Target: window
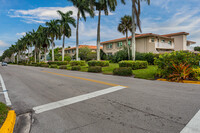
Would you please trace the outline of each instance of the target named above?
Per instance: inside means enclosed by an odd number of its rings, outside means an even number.
[[[112,44],[108,44],[107,47],[107,48],[111,49],[109,48],[112,48]]]
[[[169,43],[171,46],[172,42],[173,41],[168,41],[168,45]]]
[[[151,38],[151,42],[155,42],[154,38]]]
[[[122,47],[123,43],[122,42],[118,42],[117,47]]]
[[[129,39],[128,43],[129,47],[131,45],[131,41]]]
[[[163,43],[166,41],[164,40],[160,41]]]
[[[112,53],[107,53],[108,56],[112,56]]]
[[[72,52],[73,54],[75,50],[72,50]]]

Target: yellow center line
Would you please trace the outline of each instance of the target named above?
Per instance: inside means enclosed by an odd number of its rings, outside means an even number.
[[[73,78],[78,79],[84,80],[97,83],[106,85],[111,86],[121,86],[123,85],[114,84],[101,81],[90,79],[79,77],[68,75],[57,73],[46,71],[41,71],[43,72],[52,74],[62,76]],[[122,86],[127,88],[129,86]]]

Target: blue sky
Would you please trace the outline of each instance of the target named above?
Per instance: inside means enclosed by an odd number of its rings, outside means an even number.
[[[71,10],[74,12],[73,16],[76,17],[77,10],[71,3],[66,0],[0,0],[0,54],[12,44],[16,44],[14,43],[27,32],[37,28],[40,25],[44,25],[45,22],[51,19],[55,19],[60,18],[56,11],[59,10],[66,12],[66,11]],[[151,0],[151,5],[149,6],[143,2],[142,5],[141,22],[142,20],[142,29],[143,33],[152,33],[161,34],[177,32],[185,31],[190,33],[188,40],[196,41],[198,46],[200,43],[200,0]],[[109,16],[102,16],[101,23],[101,41],[104,41],[121,37],[124,36],[116,30],[119,23],[121,17],[125,15],[131,15],[131,0],[126,0],[127,5],[122,5],[118,0],[118,6],[115,12],[111,12]],[[93,18],[87,17],[87,21],[85,22],[82,20],[80,23],[80,44],[92,45],[96,45],[97,16]],[[65,40],[65,46],[75,46],[75,29],[73,29],[73,33],[71,38]],[[56,41],[56,46],[61,46],[62,41]]]

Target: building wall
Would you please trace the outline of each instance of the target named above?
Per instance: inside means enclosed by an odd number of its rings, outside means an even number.
[[[187,36],[185,35],[181,35],[177,36],[172,36],[173,39],[174,37],[174,44],[175,42],[174,50],[176,51],[183,50],[187,50]]]

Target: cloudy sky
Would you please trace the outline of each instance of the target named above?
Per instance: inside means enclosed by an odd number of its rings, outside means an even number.
[[[77,10],[71,3],[66,0],[0,0],[0,54],[12,44],[16,44],[14,43],[27,32],[37,28],[40,25],[44,25],[45,22],[54,19],[60,18],[56,11],[60,10],[64,12],[71,10],[74,12],[73,16],[76,17]],[[189,40],[196,41],[198,46],[200,43],[200,0],[151,0],[151,5],[149,6],[143,2],[142,5],[141,22],[142,20],[142,33],[152,33],[161,34],[185,31],[191,33],[188,37]],[[116,30],[119,23],[121,17],[125,15],[131,15],[131,0],[126,0],[126,5],[122,5],[118,0],[118,6],[115,12],[111,12],[109,16],[102,16],[101,23],[101,41],[104,41],[121,37],[124,36]],[[96,45],[97,16],[93,18],[87,17],[87,21],[85,23],[82,18],[80,24],[80,44],[92,45]],[[75,29],[73,29],[73,33],[71,38],[65,40],[66,46],[75,46]],[[62,41],[56,41],[56,46],[61,46]]]

